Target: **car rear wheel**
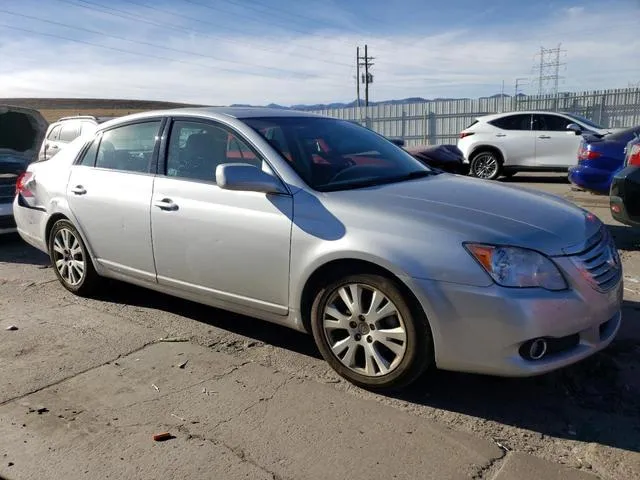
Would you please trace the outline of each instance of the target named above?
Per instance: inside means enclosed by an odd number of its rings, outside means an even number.
[[[347,276],[332,282],[318,292],[312,307],[311,317],[314,339],[325,360],[343,377],[354,384],[367,389],[385,389],[402,387],[416,380],[433,362],[433,352],[431,332],[426,318],[420,308],[411,304],[395,283],[389,279],[378,275],[363,274]]]
[[[475,154],[472,159],[470,165],[470,175],[479,178],[491,180],[497,179],[501,172],[501,167],[500,160],[495,152],[484,150],[486,151],[481,151]]]
[[[57,278],[67,290],[81,296],[87,296],[94,292],[98,284],[100,278],[95,270],[82,239],[77,230],[70,221],[64,219],[56,222],[51,231],[49,238],[49,253]]]

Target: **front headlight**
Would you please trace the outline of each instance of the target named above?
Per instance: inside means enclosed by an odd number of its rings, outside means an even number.
[[[549,290],[564,290],[569,286],[555,264],[547,257],[535,251],[523,248],[467,243],[465,247],[497,284],[507,287],[539,287]]]

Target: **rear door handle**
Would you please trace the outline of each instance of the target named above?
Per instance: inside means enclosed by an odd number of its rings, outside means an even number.
[[[162,210],[169,211],[174,211],[178,210],[178,205],[168,198],[163,198],[162,200],[158,200],[154,202],[154,205]]]
[[[552,137],[545,135],[541,135],[537,138],[542,139],[549,139]]]
[[[504,137],[507,135],[505,134],[500,133],[496,134],[496,137]]]
[[[87,193],[86,189],[81,185],[74,186],[76,187],[71,188],[71,192],[77,195],[83,195]]]

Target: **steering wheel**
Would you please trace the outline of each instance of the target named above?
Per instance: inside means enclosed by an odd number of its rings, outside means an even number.
[[[373,172],[380,171],[383,167],[378,166],[366,165],[357,165],[355,164],[340,171],[329,180],[329,183],[338,182],[351,179],[356,178],[364,174],[365,175],[369,172]]]

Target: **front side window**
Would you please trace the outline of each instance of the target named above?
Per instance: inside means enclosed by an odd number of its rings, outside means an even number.
[[[378,134],[364,127],[339,119],[307,117],[268,117],[266,118],[251,118],[242,120],[266,139],[291,165],[307,184],[318,191],[342,190],[405,181],[436,173],[405,151]]]
[[[552,131],[567,132],[567,126],[574,122],[564,117],[556,115],[544,114],[535,114],[533,117],[533,130],[540,131]]]
[[[575,114],[567,113],[566,115],[592,128],[601,130],[605,128],[602,126],[584,117]]]
[[[489,123],[501,129],[508,130],[531,131],[531,115],[527,114],[516,114],[503,117],[491,121],[487,123]]]
[[[262,162],[256,153],[240,138],[226,129],[212,124],[199,122],[178,120],[174,122],[170,133],[168,150],[166,175],[170,177],[176,177],[211,182],[215,182],[215,173],[218,165],[228,163],[248,163],[261,169]]]
[[[96,167],[101,168],[143,173],[149,172],[149,168],[159,132],[161,120],[147,122],[128,125],[111,129],[103,133],[96,157]]]

